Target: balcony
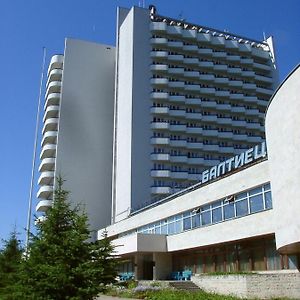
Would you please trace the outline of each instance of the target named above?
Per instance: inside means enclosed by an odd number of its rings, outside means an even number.
[[[51,93],[47,96],[46,101],[44,107],[44,109],[45,111],[48,106],[52,106],[55,105],[53,106],[59,105],[60,99],[60,95],[62,94],[58,93]]]
[[[43,160],[42,158],[39,168],[39,172],[48,171],[52,171],[54,170],[55,162],[55,158],[44,158]]]
[[[167,24],[164,22],[150,22],[150,30],[152,31],[163,32],[167,30]]]
[[[207,33],[198,33],[197,36],[197,40],[198,42],[209,43],[211,42],[211,38],[212,38],[211,34]]]
[[[201,68],[212,68],[214,67],[214,63],[209,61],[199,61],[198,66]]]
[[[220,153],[233,154],[235,153],[235,151],[234,147],[228,146],[221,146],[220,145],[219,150]]]
[[[243,89],[248,90],[255,90],[256,89],[256,85],[251,83],[244,83],[243,85]]]
[[[184,76],[188,78],[199,78],[199,72],[197,71],[186,71],[185,73],[184,71]]]
[[[167,78],[151,78],[150,81],[151,84],[157,86],[167,86],[169,81],[168,80]]]
[[[251,129],[255,129],[253,130],[257,129],[255,130],[260,130],[261,126],[259,123],[247,123],[246,126],[246,128]]]
[[[251,142],[255,143],[259,143],[263,141],[263,138],[259,136],[248,136],[248,141]]]
[[[233,106],[232,108],[231,106],[231,111],[234,113],[245,113],[246,111],[245,107],[239,106]]]
[[[151,160],[156,161],[169,161],[170,159],[170,155],[165,153],[155,153],[151,154]]]
[[[201,101],[201,107],[206,108],[215,108],[217,107],[217,103],[214,101]],[[219,105],[218,106],[219,108]]]
[[[198,53],[198,46],[194,45],[183,45],[183,51],[188,52],[194,53]]]
[[[244,96],[244,98],[245,102],[252,103],[257,103],[258,99],[256,96]]]
[[[252,65],[254,62],[254,60],[250,58],[243,58],[240,60],[241,64],[248,65]]]
[[[212,55],[213,58],[226,58],[227,57],[227,53],[222,51],[218,52],[213,52]]]
[[[211,159],[206,159],[205,161],[204,159],[204,164],[205,166],[212,167],[217,165],[221,162],[219,160]]]
[[[197,30],[194,30],[186,29],[182,31],[182,34],[183,38],[188,39],[190,39],[195,40],[197,37]]]
[[[204,56],[212,56],[213,52],[212,49],[206,48],[200,48],[202,49],[198,49],[198,54]]]
[[[241,75],[244,77],[253,78],[255,77],[255,72],[253,71],[242,71]]]
[[[200,113],[186,113],[186,118],[192,120],[202,120],[202,114]]]
[[[57,140],[57,131],[50,131],[46,132],[43,136],[43,138],[41,144],[42,147],[47,144],[56,144]]]
[[[61,81],[53,81],[49,83],[46,91],[46,98],[47,98],[49,94],[54,93],[59,93],[61,92],[61,88],[62,84]]]
[[[187,141],[184,139],[180,140],[170,140],[170,146],[181,148],[185,148],[187,145]]]
[[[188,164],[193,165],[203,165],[204,163],[204,159],[201,157],[195,157],[191,158],[188,158]]]
[[[167,33],[171,35],[179,36],[182,35],[182,27],[180,26],[175,26],[171,25],[173,26],[167,26]]]
[[[164,64],[154,64],[150,66],[150,70],[154,72],[167,72],[168,70],[168,65]]]
[[[177,132],[185,132],[186,130],[186,125],[170,125],[170,131]]]
[[[186,104],[191,105],[201,105],[201,100],[198,98],[186,98]]]
[[[221,111],[231,111],[231,107],[232,109],[231,105],[227,104],[217,104],[217,109]]]
[[[198,66],[199,62],[198,58],[184,58],[183,62],[184,64]]]
[[[219,132],[218,135],[219,138],[228,139],[232,139],[233,137],[233,133],[230,131],[225,131],[223,132]]]
[[[188,174],[189,176],[188,172],[182,171],[172,171],[171,174],[171,178],[176,179],[188,179]]]
[[[228,60],[226,61],[233,62],[240,62],[241,58],[240,56],[236,55],[228,55],[226,59]]]
[[[216,90],[215,93],[216,96],[222,98],[227,97],[225,98],[230,97],[230,92],[228,91]]]
[[[248,140],[248,136],[245,134],[233,134],[233,135],[232,139],[236,141],[246,141]]]
[[[52,197],[53,193],[53,186],[49,186],[45,185],[47,186],[41,186],[38,191],[37,194],[37,198],[44,199],[48,199]],[[50,202],[52,202],[51,200]]]
[[[187,133],[195,134],[199,134],[201,135],[203,131],[204,130],[200,127],[187,127],[186,130]]]
[[[213,123],[217,121],[217,119],[218,119],[216,115],[203,115],[202,117],[202,121],[207,122],[213,122]]]
[[[151,38],[150,41],[151,44],[154,45],[167,45],[168,43],[168,39],[166,38]]]
[[[227,72],[229,69],[227,65],[221,64],[215,64],[213,67],[214,70],[217,71]]]
[[[184,56],[182,55],[177,54],[173,55],[168,55],[168,60],[171,62],[180,62],[184,61]]]
[[[243,53],[251,53],[251,48],[252,48],[250,44],[239,43],[239,48],[238,50]]]
[[[222,77],[216,77],[214,80],[215,83],[224,85],[228,84],[229,80],[228,78]]]
[[[234,87],[238,88],[243,86],[243,82],[241,81],[235,80],[231,80],[229,81],[229,85],[230,87]]]
[[[211,95],[215,94],[215,88],[212,88],[208,87],[206,88],[200,88],[200,93],[203,94],[207,95]]]
[[[242,73],[242,69],[241,68],[229,67],[228,69],[228,73],[233,74],[241,74]]]
[[[203,149],[203,143],[199,142],[188,142],[187,145],[187,147],[185,148],[190,149]],[[189,160],[187,161],[190,161],[190,157]]]
[[[49,158],[54,158],[56,153],[56,145],[54,144],[47,144],[42,148],[40,156],[40,159]]]
[[[173,102],[185,103],[185,97],[183,96],[169,96],[169,100]]]
[[[186,114],[185,110],[183,110],[177,109],[179,110],[174,109],[170,109],[169,111],[169,115],[171,116],[178,117],[182,117],[184,118]]]
[[[190,92],[200,92],[200,85],[196,84],[186,84],[185,87],[185,91]]]
[[[209,145],[205,144],[203,147],[203,150],[209,152],[219,152],[219,146],[214,144]]]
[[[167,44],[167,45],[169,48],[178,49],[182,49],[183,47],[183,42],[179,41],[169,41]]]
[[[171,174],[172,173],[168,170],[151,170],[151,177],[162,178],[169,178]]]
[[[236,120],[232,120],[232,126],[236,127],[240,127],[242,128],[246,127],[247,122],[245,121]]]
[[[44,171],[46,172],[42,172],[38,180],[38,184],[41,185],[49,185],[47,186],[51,185],[52,187],[54,179],[54,174],[56,174],[52,171]]]
[[[204,138],[206,136],[213,137],[217,137],[218,135],[218,130],[210,129],[205,129],[203,130],[203,134]]]
[[[168,130],[170,126],[169,123],[165,122],[152,122],[151,125],[151,129],[162,130]]]
[[[60,119],[56,118],[50,118],[46,120],[43,127],[42,132],[43,134],[48,131],[57,131],[58,127],[58,120]]]
[[[55,81],[61,81],[62,77],[62,70],[60,69],[54,69],[50,71],[47,82],[46,86],[48,87],[50,82]]]
[[[266,83],[272,83],[273,81],[274,80],[270,77],[258,75],[255,75],[255,80],[260,81]]]
[[[225,38],[221,36],[213,36],[212,39],[212,43],[213,45],[220,46],[225,45]]]
[[[169,187],[151,187],[151,193],[154,194],[170,194],[172,193],[172,189]]]
[[[57,118],[59,113],[59,106],[57,105],[50,105],[52,106],[48,106],[45,111],[43,121],[45,122],[47,119],[52,118]]]
[[[150,52],[150,56],[151,58],[162,59],[167,59],[168,57],[168,52],[166,51],[152,51]]]
[[[151,144],[154,145],[169,145],[169,138],[158,138],[154,137],[156,138],[151,138]]]
[[[218,117],[216,122],[219,124],[226,125],[231,125],[232,123],[232,119],[228,117]]]
[[[256,90],[258,94],[262,94],[266,95],[264,94],[271,96],[273,94],[273,90],[269,89],[263,88],[258,87]]]
[[[200,181],[201,177],[200,178],[201,174],[188,174],[188,180],[199,181]]]
[[[152,114],[162,114],[162,115],[170,113],[169,112],[169,108],[167,107],[151,107],[151,109],[150,110]]]
[[[170,157],[170,161],[174,163],[186,163],[188,159],[187,160],[187,156],[183,155],[173,155],[171,156]]]
[[[228,39],[229,40],[225,40],[225,47],[229,49],[238,49],[238,43],[237,41]]]
[[[156,100],[168,100],[169,96],[168,93],[162,92],[152,92],[151,95],[151,99]]]
[[[259,110],[257,109],[246,109],[245,112],[246,115],[255,116],[259,116]]]
[[[244,99],[244,95],[240,93],[233,93],[235,94],[230,94],[230,99],[235,100],[243,100]]]
[[[257,69],[268,72],[271,71],[271,67],[268,65],[257,63],[253,63],[253,67],[256,69]]]
[[[168,74],[173,75],[180,75],[184,74],[184,68],[177,67],[179,68],[169,68],[168,70]]]
[[[64,56],[62,55],[56,55],[52,56],[49,66],[48,71],[48,73],[47,71],[49,77],[50,72],[54,69],[61,69],[63,68]]]
[[[184,82],[180,81],[170,81],[168,84],[169,87],[173,89],[184,89],[185,85]]]
[[[36,211],[40,212],[44,212],[52,206],[52,200],[44,200],[40,200],[37,205],[36,207]],[[41,198],[43,199],[43,197],[39,197]]]

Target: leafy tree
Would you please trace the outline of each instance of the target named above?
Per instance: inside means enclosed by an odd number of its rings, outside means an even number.
[[[13,231],[10,235],[9,239],[4,241],[4,247],[0,251],[0,299],[14,299],[11,296],[13,292],[12,286],[19,280],[19,273],[22,255],[23,251],[21,245],[20,240],[18,240],[16,231]]]
[[[68,192],[62,189],[63,180],[59,177],[56,191],[55,189],[53,206],[46,213],[46,220],[37,224],[37,234],[32,239],[27,260],[23,263],[21,283],[21,290],[17,299],[51,299],[55,300],[72,299],[92,299],[102,290],[104,285],[114,280],[115,272],[115,262],[112,256],[113,248],[107,238],[102,241],[98,241],[94,243],[88,242],[90,234],[87,215],[81,211],[80,206],[73,208],[67,200],[68,196]]]

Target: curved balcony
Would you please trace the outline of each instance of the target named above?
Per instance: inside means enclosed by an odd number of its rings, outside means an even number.
[[[188,180],[199,181],[200,181],[201,177],[200,178],[201,174],[195,174],[197,173],[193,174],[188,174]]]
[[[53,194],[53,186],[44,185],[46,186],[41,186],[38,191],[37,194],[37,198],[43,199],[47,199],[52,198]]]
[[[48,71],[48,76],[50,72],[54,69],[62,69],[63,67],[64,57],[65,56],[57,54],[59,55],[56,55],[52,56],[51,60],[50,61]]]
[[[270,96],[272,95],[274,91],[270,89],[262,88],[258,87],[257,89],[256,87],[256,92],[259,94],[266,94]]]
[[[242,87],[243,86],[243,82],[238,80],[230,80],[228,84],[229,84],[230,87]]]
[[[227,53],[222,51],[218,52],[213,52],[212,55],[213,58],[226,58],[227,57]]]
[[[241,58],[240,62],[242,63],[240,64],[248,65],[252,65],[254,62],[254,60],[250,58]]]
[[[236,141],[246,141],[248,140],[248,136],[245,134],[233,134],[233,135],[232,139]]]
[[[170,194],[172,193],[172,189],[169,187],[151,187],[151,193],[154,194]]]
[[[180,117],[184,118],[186,114],[186,111],[181,109],[175,110],[177,109],[170,109],[169,112],[170,116],[179,117]]]
[[[235,68],[229,67],[228,68],[228,73],[233,74],[241,74],[242,73],[242,69],[241,68],[237,68],[233,67]]]
[[[217,104],[217,109],[223,111],[231,111],[232,106],[229,104]]]
[[[203,143],[199,142],[188,142],[186,148],[189,149],[203,149]],[[190,162],[190,159],[189,160]]]
[[[235,113],[244,113],[246,112],[246,108],[241,106],[232,106],[231,109],[232,112]]]
[[[61,81],[51,81],[53,82],[49,82],[46,92],[46,98],[47,98],[49,94],[54,93],[59,93],[61,92],[61,88],[62,84]]]
[[[188,158],[188,164],[193,165],[203,165],[204,163],[204,159],[200,157],[195,157],[197,158]]]
[[[170,146],[182,148],[185,148],[187,146],[187,142],[184,138],[184,140],[170,140]]]
[[[255,96],[244,96],[244,100],[247,102],[252,103],[257,103],[258,102],[258,98]]]
[[[168,43],[168,39],[166,38],[151,38],[150,41],[151,44],[154,45],[167,45]]]
[[[260,114],[258,109],[246,109],[245,112],[246,115],[255,116],[259,116],[259,114]]]
[[[186,104],[189,105],[201,105],[202,102],[201,101],[199,98],[186,98]]]
[[[203,136],[217,137],[219,132],[218,131],[218,130],[213,129],[209,129],[205,130],[205,129],[201,132],[203,132]]]
[[[169,112],[169,108],[167,107],[151,107],[150,111],[151,111],[152,114],[168,114]]]
[[[234,147],[228,146],[221,146],[220,145],[219,150],[220,153],[233,154],[235,153],[235,151]]]
[[[199,134],[202,135],[203,129],[200,127],[187,127],[186,130],[187,133],[195,134]]]
[[[46,132],[43,136],[43,138],[41,144],[42,147],[47,144],[56,144],[57,138],[57,131],[50,131]]]
[[[217,165],[221,162],[219,160],[211,159],[207,159],[205,160],[204,161],[204,165],[207,166],[212,167]]]
[[[56,153],[56,145],[54,144],[48,144],[44,145],[41,151],[40,158],[40,159],[49,158],[54,158]]]
[[[207,33],[198,33],[197,36],[197,41],[199,42],[208,43],[210,42],[212,37],[211,34]]]
[[[213,62],[205,61],[199,61],[198,66],[201,68],[212,68],[214,67],[214,63]]]
[[[56,105],[59,105],[60,99],[61,94],[59,93],[51,93],[47,96],[46,101],[44,107],[45,111],[48,106]]]
[[[36,207],[36,211],[40,212],[44,212],[48,210],[52,205],[52,200],[40,200],[37,205]]]
[[[150,30],[153,31],[159,31],[157,32],[162,31],[160,32],[166,31],[168,26],[167,27],[167,23],[163,22],[150,22]]]
[[[41,185],[46,185],[51,186],[53,185],[54,177],[54,172],[52,171],[44,171],[46,172],[42,172],[38,180],[38,184]]]
[[[50,71],[47,82],[46,86],[48,87],[49,83],[53,81],[61,81],[62,77],[62,69],[54,69]]]
[[[256,69],[258,69],[262,71],[267,71],[265,72],[271,71],[271,67],[268,65],[257,63],[253,63],[253,67]]]
[[[169,96],[168,93],[164,92],[152,92],[151,95],[151,99],[156,100],[168,100]]]
[[[200,90],[200,85],[196,84],[186,84],[184,88],[186,92],[197,92],[199,93],[201,89]]]
[[[225,72],[229,71],[229,69],[227,65],[221,64],[214,64],[213,69],[216,71],[220,71]]]
[[[219,152],[219,145],[213,144],[209,145],[203,145],[203,150],[209,152]]]
[[[202,114],[200,113],[186,113],[185,115],[187,119],[194,120],[202,120]]]
[[[171,156],[170,157],[170,161],[174,163],[187,163],[188,158],[186,157],[188,156],[182,155],[173,155]]]
[[[150,56],[151,58],[162,59],[167,59],[168,57],[168,52],[166,51],[151,51]]]
[[[245,77],[251,78],[255,77],[255,72],[253,71],[243,71],[242,70],[241,75]]]
[[[49,118],[51,119],[47,119],[44,124],[42,131],[43,134],[48,131],[57,131],[58,127],[58,120],[60,119],[56,118]]]
[[[50,171],[54,171],[55,163],[55,158],[44,158],[43,160],[42,158],[39,168],[39,172]]]
[[[167,33],[171,35],[175,35],[178,36],[182,35],[182,27],[180,26],[175,26],[171,25],[173,26],[167,26]]]
[[[229,97],[231,100],[243,100],[244,99],[244,95],[240,93],[235,93],[237,94],[230,94]]]
[[[186,130],[186,125],[182,125],[180,124],[178,125],[170,125],[169,129],[172,131],[177,132],[185,132]]]
[[[187,171],[172,171],[171,174],[171,178],[174,179],[188,179],[188,175],[189,175]]]
[[[198,54],[204,56],[211,56],[213,53],[212,49],[206,48],[202,48],[198,49]]]
[[[270,77],[259,75],[255,75],[255,79],[256,81],[260,81],[264,83],[272,83],[273,81],[274,80]]]
[[[236,55],[229,55],[226,57],[227,61],[232,62],[240,62],[241,58],[240,56]]]
[[[211,74],[202,74],[198,76],[199,80],[212,82],[213,81],[215,80],[215,76]]]
[[[218,119],[216,115],[203,115],[202,118],[203,121],[206,122],[213,122],[213,123],[217,121],[217,119]]]
[[[223,131],[225,132],[219,132],[218,135],[219,138],[228,139],[232,139],[233,137],[233,133],[228,131]]]
[[[197,78],[198,80],[199,76],[200,76],[198,71],[185,71],[184,74],[185,77],[190,78]]]
[[[260,130],[261,126],[259,123],[246,123],[246,128],[251,129],[253,129]]]
[[[199,64],[199,59],[197,58],[184,58],[183,61],[184,64],[198,66]]]
[[[59,106],[57,105],[50,105],[52,106],[48,106],[45,111],[43,121],[45,122],[46,119],[53,118],[57,118],[59,114]]]
[[[169,81],[167,78],[151,78],[150,82],[152,85],[161,86],[167,86]]]
[[[183,103],[185,103],[185,96],[169,96],[169,101]]]
[[[215,92],[215,96],[220,97],[220,98],[225,97],[225,98],[230,97],[230,92],[228,91],[216,90]]]
[[[171,62],[182,62],[184,60],[184,56],[179,54],[172,54],[168,55],[168,60]]]
[[[179,41],[169,41],[167,44],[167,45],[169,48],[182,49],[183,47],[183,42]]]
[[[183,45],[183,51],[194,53],[198,53],[198,46],[196,45]]]
[[[259,136],[248,136],[248,141],[250,142],[259,143],[263,141],[263,138]]]
[[[170,88],[175,89],[184,89],[185,85],[185,83],[181,81],[170,81],[168,85]]]

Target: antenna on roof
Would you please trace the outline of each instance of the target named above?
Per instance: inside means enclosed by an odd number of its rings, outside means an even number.
[[[266,40],[266,35],[264,31],[263,33],[263,38],[265,42]]]

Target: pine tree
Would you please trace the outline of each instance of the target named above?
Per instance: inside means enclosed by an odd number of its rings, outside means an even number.
[[[72,299],[92,299],[103,289],[103,285],[113,281],[115,275],[113,259],[111,255],[113,248],[109,243],[103,247],[101,242],[91,243],[87,241],[90,237],[90,232],[88,228],[88,219],[86,214],[82,212],[79,205],[72,209],[67,199],[69,194],[62,187],[63,182],[61,178],[57,179],[58,186],[54,194],[53,207],[46,212],[46,220],[37,224],[37,234],[32,240],[29,250],[29,255],[23,265],[22,280],[22,289],[20,299],[51,299],[55,300]],[[104,275],[103,272],[110,271],[114,276]],[[105,265],[108,260],[112,268],[108,269]]]
[[[13,286],[19,279],[19,273],[22,255],[22,249],[21,245],[20,240],[18,240],[16,231],[13,231],[10,235],[9,239],[4,242],[4,247],[0,251],[0,299],[14,299],[11,296],[13,292]]]

